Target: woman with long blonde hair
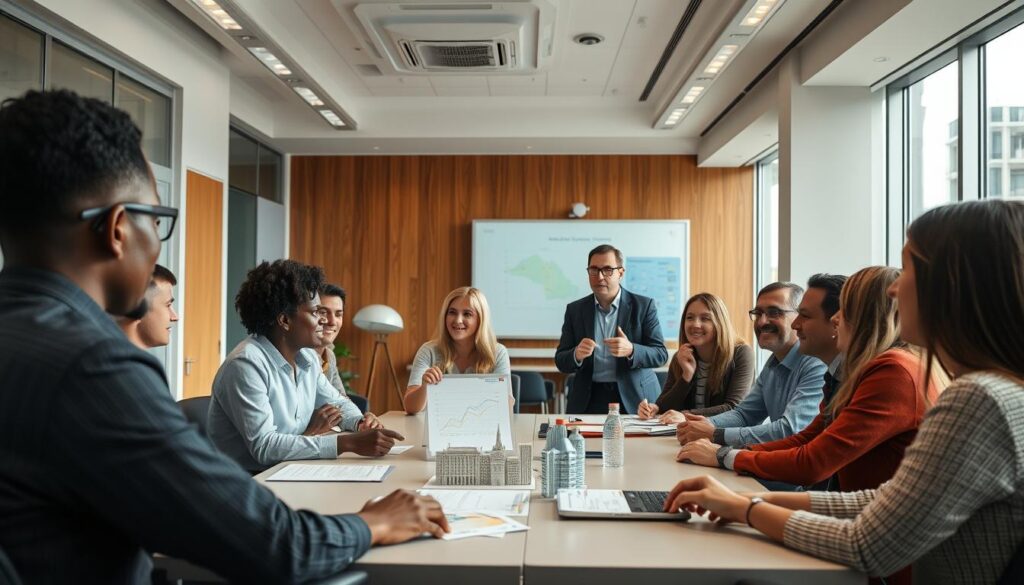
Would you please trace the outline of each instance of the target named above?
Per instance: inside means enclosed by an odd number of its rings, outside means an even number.
[[[679,348],[671,361],[662,393],[654,404],[642,401],[637,412],[641,420],[658,416],[664,424],[677,424],[685,420],[683,412],[704,416],[710,416],[731,410],[747,395],[754,381],[754,350],[736,335],[725,303],[718,297],[709,293],[700,293],[691,297],[684,307],[679,334]]]
[[[459,287],[450,292],[443,301],[434,338],[421,346],[414,359],[408,385],[404,399],[406,412],[412,414],[422,411],[426,404],[426,385],[439,383],[445,374],[486,373],[510,374],[510,362],[506,348],[498,343],[491,324],[489,305],[483,293],[478,289],[471,287]]]

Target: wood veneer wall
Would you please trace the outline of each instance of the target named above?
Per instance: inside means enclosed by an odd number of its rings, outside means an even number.
[[[613,156],[571,155],[559,156],[292,156],[290,203],[290,258],[324,267],[329,279],[348,290],[347,321],[339,337],[360,359],[348,364],[360,376],[352,386],[363,394],[374,338],[349,323],[358,308],[380,302],[396,308],[405,320],[405,330],[388,338],[402,389],[407,381],[409,364],[419,346],[433,335],[441,300],[454,287],[471,284],[471,220],[476,219],[566,219],[571,203],[582,200],[591,207],[587,219],[691,219],[691,292],[710,291],[723,297],[742,336],[750,341],[752,333],[746,314],[753,297],[753,174],[749,168],[698,168],[694,156],[617,155]],[[380,412],[401,407],[384,369],[376,373],[373,410]],[[502,341],[509,347],[555,346],[555,341]],[[515,366],[537,360],[512,360]]]

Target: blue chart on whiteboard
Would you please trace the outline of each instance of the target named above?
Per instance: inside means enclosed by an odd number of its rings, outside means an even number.
[[[626,256],[625,263],[627,268],[623,285],[632,292],[655,299],[664,339],[677,339],[679,328],[679,317],[681,313],[682,293],[680,286],[681,260],[677,257],[638,257]]]

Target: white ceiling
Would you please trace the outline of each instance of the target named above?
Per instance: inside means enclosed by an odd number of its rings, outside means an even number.
[[[238,91],[256,91],[272,112],[272,131],[267,133],[277,147],[296,154],[578,153],[696,153],[701,134],[741,91],[829,4],[829,0],[786,0],[761,30],[714,81],[674,130],[653,129],[654,122],[704,56],[718,47],[718,35],[741,8],[745,0],[703,0],[648,100],[638,100],[690,0],[545,0],[555,7],[554,55],[544,70],[528,75],[373,75],[374,58],[351,10],[356,4],[394,0],[228,0],[306,71],[359,125],[356,131],[334,131],[280,81],[214,25],[187,0],[167,0],[224,45]],[[967,19],[1002,2],[992,0],[853,0],[844,3],[820,29],[834,28],[841,16],[847,35],[834,35],[835,54],[821,55],[808,83],[831,85],[869,85],[916,55],[914,51],[938,42]],[[573,37],[586,31],[604,36],[603,43],[587,47],[572,42]],[[873,61],[880,51],[891,59],[883,64]],[[851,23],[859,12],[864,23],[858,28]],[[446,5],[474,0],[445,0]],[[405,0],[430,4],[434,0]]]
[[[293,153],[564,153],[696,153],[697,137],[745,85],[827,4],[829,0],[788,0],[715,81],[677,128],[666,131],[652,128],[660,113],[707,51],[715,48],[718,35],[743,4],[743,0],[703,0],[648,100],[638,99],[690,1],[686,0],[549,0],[556,13],[554,52],[549,68],[531,75],[368,75],[374,61],[362,37],[352,31],[358,22],[344,12],[357,4],[374,0],[234,0],[234,4],[292,58],[358,123],[358,130],[338,132],[329,127],[280,81],[220,32],[187,0],[170,2],[227,47],[232,74],[244,82],[237,87],[258,91],[273,109],[273,144]],[[592,47],[575,44],[571,38],[584,31],[600,34],[605,41]],[[450,5],[468,0],[445,0]]]

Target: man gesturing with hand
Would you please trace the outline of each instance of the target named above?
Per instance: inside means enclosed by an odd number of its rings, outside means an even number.
[[[653,369],[664,364],[668,358],[654,301],[647,297],[631,293],[620,286],[625,273],[621,251],[610,245],[601,245],[590,251],[586,270],[593,294],[570,303],[567,307],[555,360],[559,371],[576,374],[568,397],[567,412],[572,413],[607,413],[609,403],[619,403],[622,413],[636,413],[643,400],[655,401],[661,389]]]

